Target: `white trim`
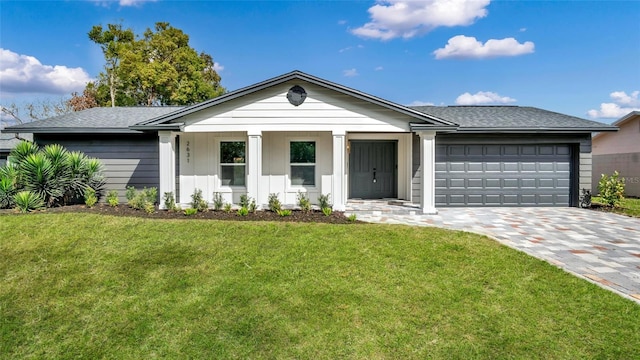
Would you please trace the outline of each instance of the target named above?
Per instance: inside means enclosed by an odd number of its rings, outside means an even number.
[[[435,207],[435,139],[436,135],[435,131],[420,131],[416,133],[420,136],[420,153],[421,175],[421,193],[420,195],[422,212],[426,214],[437,214],[437,210]]]
[[[221,137],[214,137],[214,142],[213,161],[214,175],[215,179],[214,180],[214,192],[228,193],[236,190],[245,191],[247,190],[248,176],[248,141],[247,137],[239,136],[225,136]],[[222,178],[221,146],[222,142],[245,142],[245,185],[222,185]]]
[[[248,164],[246,176],[246,182],[247,196],[253,199],[258,203],[258,207],[260,207],[260,177],[262,174],[262,133],[259,131],[253,131],[249,133],[246,152],[247,158],[245,159]]]
[[[159,195],[161,200],[165,193],[172,192],[175,198],[176,194],[175,191],[176,187],[175,180],[175,172],[176,167],[175,160],[175,142],[176,134],[168,131],[158,131],[159,143]],[[159,200],[159,208],[164,210],[164,202]]]
[[[320,187],[318,168],[318,136],[287,136],[286,158],[285,181],[285,188],[287,192],[297,192],[299,191],[304,193],[317,192]],[[296,185],[292,184],[291,173],[291,164],[290,152],[291,142],[314,142],[315,146],[315,162],[312,164],[298,164],[296,165],[309,166],[314,166],[314,186],[302,185]]]
[[[337,131],[332,133],[333,137],[333,160],[332,164],[333,168],[332,175],[332,188],[331,201],[333,204],[333,209],[336,211],[346,211],[347,194],[346,181],[347,177],[346,173],[347,169],[346,165],[348,160],[347,158],[346,143],[346,134],[343,132]]]

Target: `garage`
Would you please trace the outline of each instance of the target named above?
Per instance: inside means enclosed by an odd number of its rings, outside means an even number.
[[[570,206],[571,200],[572,164],[572,146],[568,144],[436,144],[435,180],[436,206]]]

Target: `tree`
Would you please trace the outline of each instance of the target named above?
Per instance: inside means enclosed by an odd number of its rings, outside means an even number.
[[[121,60],[130,49],[135,39],[134,32],[130,29],[123,29],[122,24],[108,24],[106,30],[100,25],[94,26],[88,34],[90,40],[99,45],[100,45],[106,61],[104,68],[106,73],[101,73],[102,81],[106,83],[109,88],[111,104],[112,107],[116,105],[116,92],[122,77],[119,72]]]
[[[67,102],[68,106],[74,111],[79,111],[84,110],[98,106],[97,99],[97,90],[94,83],[91,82],[86,85],[86,87],[81,95],[76,92],[72,93],[70,98]]]
[[[213,58],[207,53],[199,53],[189,45],[189,36],[179,29],[172,27],[168,22],[157,22],[153,30],[148,28],[141,37],[133,35],[134,40],[129,41],[130,36],[114,37],[107,34],[122,31],[122,26],[108,25],[108,30],[103,31],[101,27],[95,26],[89,34],[91,40],[101,45],[106,60],[105,73],[100,74],[98,84],[94,84],[93,93],[99,106],[105,106],[107,102],[105,98],[107,88],[111,105],[125,106],[140,105],[148,106],[159,105],[187,105],[203,101],[223,94],[225,90],[220,84],[220,76],[215,72]]]

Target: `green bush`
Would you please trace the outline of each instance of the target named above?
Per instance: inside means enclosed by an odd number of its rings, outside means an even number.
[[[624,179],[619,178],[619,174],[616,170],[611,176],[604,174],[603,173],[598,185],[600,196],[606,205],[614,207],[618,205],[624,198],[625,186]]]
[[[279,216],[283,217],[290,216],[292,213],[293,212],[289,209],[280,209],[276,211]]]
[[[278,197],[278,193],[270,193],[268,197],[268,206],[270,211],[275,212],[276,212],[281,209],[281,203]]]
[[[145,202],[143,209],[147,214],[151,214],[155,212],[155,206],[153,203],[149,202]]]
[[[237,212],[239,216],[247,216],[249,212],[249,210],[248,208],[243,206],[244,207],[240,207]]]
[[[357,218],[356,214],[352,214],[350,215],[349,215],[347,219],[351,222],[355,222]]]
[[[14,182],[11,178],[5,177],[0,173],[0,209],[10,208],[14,206],[14,197],[17,191],[16,190]]]
[[[318,196],[318,204],[321,209],[330,208],[332,207],[332,204],[330,204],[330,194],[322,194]]]
[[[84,195],[85,205],[90,208],[91,208],[97,203],[97,199],[95,190],[89,187],[88,186],[85,190]]]
[[[250,198],[246,194],[242,194],[240,197],[240,201],[239,203],[240,207],[244,207],[248,208],[250,202]]]
[[[109,206],[113,207],[117,207],[119,205],[119,201],[118,194],[117,190],[111,190],[107,193],[106,200]]]
[[[128,202],[129,202],[135,198],[137,192],[135,188],[136,187],[130,186],[126,188],[126,198]]]
[[[302,211],[307,212],[311,210],[311,203],[308,196],[304,193],[300,191],[298,191],[297,196],[297,201],[298,205]]]
[[[325,207],[321,208],[322,211],[325,216],[329,216],[331,215],[333,211],[331,207]]]
[[[191,207],[197,210],[197,211],[204,212],[208,210],[208,205],[206,201],[205,201],[203,197],[202,190],[196,188],[191,196],[192,201],[191,202]]]
[[[42,198],[39,194],[29,191],[25,190],[17,193],[14,197],[14,202],[16,207],[20,212],[24,213],[43,208],[45,204]]]
[[[187,216],[191,216],[197,214],[198,212],[198,210],[194,208],[188,208],[184,210],[184,214]]]
[[[176,208],[175,198],[173,192],[165,192],[163,197],[163,201],[165,209],[168,211],[174,211]]]
[[[223,210],[228,213],[231,212],[232,208],[232,204],[230,203],[225,203],[223,207]]]
[[[219,192],[214,192],[213,197],[213,202],[214,210],[217,211],[221,210],[223,208],[224,204],[223,198],[221,193]]]
[[[60,145],[52,144],[40,148],[34,143],[22,141],[12,149],[8,159],[8,163],[0,173],[0,178],[7,177],[13,179],[13,188],[15,192],[27,190],[37,194],[44,202],[46,206],[63,205],[70,202],[83,201],[85,188],[90,187],[95,190],[97,199],[99,199],[105,182],[102,172],[103,168],[101,163],[98,159],[89,158],[80,152],[70,152]]]

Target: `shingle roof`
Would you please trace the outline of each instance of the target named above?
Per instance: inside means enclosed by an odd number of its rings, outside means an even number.
[[[143,121],[155,118],[183,108],[178,106],[167,106],[165,107],[98,107],[37,121],[26,123],[5,128],[3,132],[32,132],[36,133],[47,132],[127,132],[131,131],[129,127]]]
[[[7,152],[18,144],[21,140],[16,138],[14,134],[9,133],[5,134],[6,133],[0,133],[0,151],[7,151]],[[32,136],[29,134],[20,134],[20,137],[25,139],[32,140]]]
[[[458,131],[522,130],[541,131],[568,130],[597,131],[615,131],[615,127],[601,123],[532,107],[508,106],[413,106],[412,109],[455,123],[459,125]]]

